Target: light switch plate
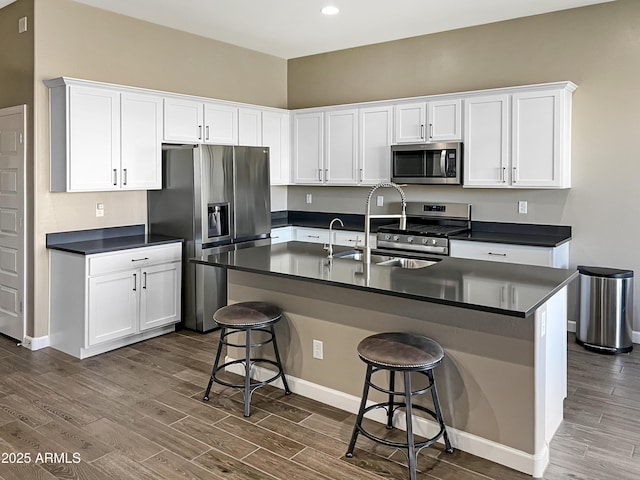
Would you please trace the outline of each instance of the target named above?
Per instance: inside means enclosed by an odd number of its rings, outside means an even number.
[[[312,194],[308,193],[310,194],[306,194],[306,202],[307,204],[311,204],[312,202]]]
[[[384,206],[384,196],[380,195],[378,196],[377,197],[377,206],[380,207]]]

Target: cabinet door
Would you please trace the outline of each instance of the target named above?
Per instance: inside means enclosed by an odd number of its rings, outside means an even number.
[[[164,98],[164,141],[172,142],[199,143],[203,141],[203,106],[201,102],[170,98]]]
[[[206,103],[204,106],[204,143],[214,144],[238,145],[238,108],[217,104]]]
[[[546,266],[552,267],[554,264],[553,258],[554,254],[554,247],[546,247],[485,242],[481,242],[458,240],[450,240],[450,255],[453,257],[512,263]]]
[[[88,336],[87,341],[89,346],[123,337],[137,332],[138,307],[138,297],[140,270],[129,270],[121,272],[90,277],[88,291]]]
[[[289,114],[266,111],[262,113],[262,141],[263,145],[269,147],[270,163],[270,181],[272,185],[285,185],[290,183],[290,168],[289,153],[290,133]]]
[[[375,184],[390,180],[390,147],[392,143],[393,107],[378,107],[364,108],[359,111],[360,160],[358,181],[362,184]]]
[[[449,100],[435,101],[427,103],[428,113],[428,139],[430,142],[453,141],[462,141],[462,99],[451,99]]]
[[[263,146],[262,131],[262,112],[256,109],[242,108],[238,108],[238,144],[246,146]]]
[[[464,157],[464,187],[480,186],[503,187],[509,186],[509,112],[508,108],[509,100],[509,95],[497,95],[471,98],[465,100]]]
[[[68,191],[89,191],[110,190],[119,189],[120,149],[120,93],[111,90],[74,86],[70,86],[69,90],[68,169]]]
[[[343,184],[352,185],[356,184],[356,174],[358,167],[357,145],[358,121],[358,112],[356,109],[325,112],[325,183],[332,184]]]
[[[517,93],[512,96],[512,140],[513,144],[512,153],[512,186],[517,187],[527,188],[534,187],[562,187],[561,177],[562,171],[560,142],[562,137],[561,130],[561,104],[562,98],[559,90],[550,92],[537,92]]]
[[[121,189],[162,189],[161,147],[162,139],[162,99],[157,96],[122,93],[121,101]]]
[[[180,321],[181,307],[180,297],[181,287],[181,262],[156,265],[141,269],[140,290],[140,320],[139,327],[140,331],[173,323]]]
[[[312,113],[295,114],[293,117],[293,149],[293,162],[294,183],[311,184],[318,184],[324,182],[323,157],[323,112],[314,112]]]
[[[395,143],[418,143],[426,141],[425,131],[426,117],[426,102],[419,103],[396,105],[395,110]]]

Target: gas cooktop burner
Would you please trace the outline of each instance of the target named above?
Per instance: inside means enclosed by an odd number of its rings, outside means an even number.
[[[378,248],[410,251],[414,253],[419,253],[445,255],[449,255],[449,236],[468,231],[470,227],[471,217],[471,206],[467,204],[454,204],[442,203],[438,204],[426,203],[407,203],[406,208],[407,220],[407,226],[406,230],[401,230],[398,223],[378,227],[377,244]]]
[[[467,226],[438,225],[416,224],[407,224],[407,227],[405,231],[399,229],[399,223],[388,225],[379,227],[378,231],[385,233],[399,233],[411,235],[445,236],[447,236],[463,232],[467,230]]]

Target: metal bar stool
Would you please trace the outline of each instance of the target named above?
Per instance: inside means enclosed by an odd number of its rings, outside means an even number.
[[[213,382],[242,390],[244,399],[244,417],[250,417],[250,402],[253,391],[281,377],[287,395],[291,394],[284,372],[277,345],[274,326],[282,316],[282,310],[275,305],[265,302],[242,302],[217,309],[213,317],[221,328],[219,343],[210,379],[203,400],[208,402],[210,392]],[[217,373],[228,366],[243,363],[245,370],[244,382],[240,384],[233,384],[218,378]],[[277,373],[265,381],[252,383],[250,374],[252,366],[257,363],[267,363],[277,367]],[[245,349],[245,358],[219,364],[223,345]],[[272,342],[276,361],[268,359],[251,357],[251,349],[262,346]],[[226,337],[241,332],[245,332],[245,344],[230,343]],[[251,332],[265,332],[268,336],[266,340],[255,343],[251,342]]]
[[[405,449],[408,457],[410,480],[416,480],[416,457],[420,450],[435,443],[440,437],[444,437],[446,451],[451,454],[453,450],[449,440],[440,407],[433,373],[433,369],[444,359],[444,351],[438,343],[431,339],[420,335],[407,333],[382,333],[367,337],[360,342],[357,349],[360,358],[367,364],[367,368],[363,394],[356,422],[346,456],[352,458],[358,434],[360,433],[372,440],[388,446]],[[362,425],[364,414],[374,409],[383,408],[387,411],[387,429],[393,429],[393,418],[395,411],[405,407],[407,443],[401,443],[387,440],[367,432]],[[428,413],[438,422],[440,429],[436,436],[421,442],[415,442],[413,435],[412,414],[414,409]],[[367,398],[370,387],[389,395],[387,401],[366,407]],[[431,392],[435,411],[420,405],[414,405],[412,397],[429,391]],[[371,380],[372,375],[379,371],[389,371],[390,379],[389,389],[375,385]],[[429,384],[420,390],[412,391],[411,382],[411,372],[416,372],[426,376]],[[395,372],[404,372],[404,391],[395,391]],[[395,396],[404,396],[404,401],[395,401]]]

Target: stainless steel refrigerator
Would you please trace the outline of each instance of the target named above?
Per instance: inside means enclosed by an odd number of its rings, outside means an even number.
[[[225,269],[193,264],[187,260],[190,258],[231,251],[240,248],[270,243],[271,216],[270,203],[269,150],[264,147],[193,145],[163,145],[163,189],[148,191],[148,233],[170,235],[185,239],[183,254],[183,327],[198,331],[205,332],[217,327],[212,317],[215,310],[227,304],[227,282]]]

